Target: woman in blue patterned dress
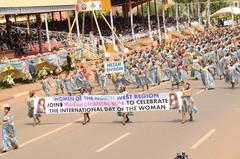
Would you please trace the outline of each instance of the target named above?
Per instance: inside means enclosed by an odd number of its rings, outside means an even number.
[[[180,60],[178,66],[177,65],[178,75],[179,79],[181,83],[181,85],[184,85],[184,83],[186,79],[185,71],[187,71],[184,65],[183,66],[183,62],[184,61]]]
[[[74,86],[73,84],[74,90],[79,90],[83,85],[80,79],[80,75],[77,70],[74,70],[72,78],[74,82]]]
[[[155,60],[153,60],[151,65],[150,66],[150,70],[149,70],[152,78],[152,82],[156,87],[156,85],[160,85],[159,69],[159,67],[156,63]]]
[[[207,66],[212,73],[213,75],[214,80],[215,78],[216,72],[215,65],[216,64],[214,64],[212,59],[209,59],[208,61],[208,65]]]
[[[171,63],[171,67],[169,69],[170,78],[172,86],[172,90],[174,90],[174,86],[177,86],[178,90],[179,88],[180,80],[178,76],[177,69],[177,68],[174,63]]]
[[[148,91],[149,87],[149,84],[148,86],[149,82],[147,79],[147,72],[145,68],[143,67],[145,66],[141,66],[141,70],[139,72],[140,84],[142,87],[143,92],[144,90],[144,86],[146,85]]]
[[[217,69],[216,70],[217,74],[220,78],[221,81],[222,77],[223,75],[224,77],[224,74],[225,70],[224,72],[223,58],[222,55],[219,55],[219,59],[217,63]]]
[[[65,75],[64,81],[66,89],[69,95],[71,96],[74,90],[73,82],[71,81],[73,81],[71,77],[69,72],[66,72]]]
[[[214,89],[216,85],[215,84],[214,77],[213,79],[213,74],[210,70],[206,65],[206,63],[204,60],[202,63],[202,66],[200,70],[201,74],[201,78],[203,83],[206,88],[206,90],[210,89]]]
[[[2,142],[3,146],[2,149],[2,153],[4,153],[11,150],[16,149],[17,149],[19,145],[15,134],[14,117],[14,116],[11,112],[10,114],[10,109],[11,109],[9,105],[8,104],[4,104],[3,108],[4,110],[4,115],[2,117],[2,123],[1,121],[0,125],[2,125]]]
[[[121,78],[119,74],[119,73],[114,74],[116,75],[116,79],[115,86],[117,92],[119,95],[121,84],[122,86]]]
[[[225,81],[227,82],[231,82],[232,86],[232,89],[235,89],[235,86],[238,82],[238,77],[236,77],[237,72],[240,72],[234,63],[231,61],[229,66],[227,66],[226,72],[226,76]]]
[[[39,118],[41,117],[41,114],[34,114],[34,98],[36,98],[35,93],[33,90],[29,92],[29,96],[27,100],[28,110],[28,114],[29,118],[33,118],[34,120],[33,127],[37,125],[35,124],[39,124],[41,122]],[[39,122],[36,122],[37,121]]]
[[[185,117],[187,112],[190,116],[190,121],[193,121],[193,117],[192,114],[198,113],[198,111],[197,107],[196,107],[192,97],[192,92],[190,88],[190,84],[188,83],[187,82],[182,90],[182,110],[181,108],[182,114],[182,124],[186,123],[185,122]]]
[[[48,97],[49,95],[50,97],[50,87],[52,87],[49,81],[50,80],[48,80],[46,75],[43,75],[43,78],[40,83],[42,84],[42,88]]]
[[[201,67],[199,63],[199,58],[198,60],[196,55],[193,55],[192,65],[191,72],[191,77],[195,77],[193,78],[197,80],[200,79],[200,69]]]
[[[99,70],[99,74],[98,74],[100,82],[100,86],[103,91],[104,91],[104,95],[108,93],[107,86],[106,88],[107,82],[107,74],[105,72],[104,68],[102,68]]]
[[[168,66],[168,62],[164,59],[163,58],[162,65],[162,81],[164,82],[169,80],[170,78],[170,76],[168,70],[169,70]]]
[[[130,119],[129,120],[129,116],[133,116],[134,115],[133,112],[117,112],[118,117],[119,116],[122,116],[123,118],[123,123],[122,121],[123,127],[127,121],[128,123]],[[122,84],[120,91],[120,95],[125,96],[129,95],[128,94],[127,90],[126,92],[126,87],[123,85]]]
[[[64,87],[63,82],[60,75],[58,70],[56,70],[56,76],[53,76],[53,79],[55,79],[56,93],[55,95],[58,95],[58,90],[61,89],[62,90],[62,94],[64,94],[64,90],[63,89]]]
[[[139,78],[137,74],[137,70],[136,65],[131,66],[133,67],[129,66],[129,68],[130,76],[134,87],[137,88],[139,88],[139,84],[140,86],[139,82]]]

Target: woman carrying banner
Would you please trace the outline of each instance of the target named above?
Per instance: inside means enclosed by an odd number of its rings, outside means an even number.
[[[130,120],[128,116],[133,116],[133,112],[117,112],[118,116],[123,116],[123,120],[122,124],[125,125],[126,122],[130,122],[128,121]],[[128,95],[128,91],[127,93],[126,88],[124,85],[122,85],[120,91],[120,95],[124,96]]]
[[[28,109],[28,113],[27,115],[29,118],[33,118],[34,120],[33,127],[37,125],[35,124],[38,124],[41,122],[39,118],[41,117],[41,114],[34,114],[34,98],[36,98],[35,93],[33,90],[31,91],[29,91],[29,96],[27,100]],[[36,119],[38,122],[36,123]]]
[[[197,107],[196,107],[192,97],[192,92],[190,88],[190,84],[188,83],[187,82],[182,90],[182,111],[181,109],[182,113],[182,124],[186,123],[185,122],[185,117],[187,112],[190,116],[190,121],[193,121],[193,117],[192,114],[198,113],[198,111]]]
[[[90,122],[90,118],[89,113],[84,113],[84,122],[81,124],[86,125],[87,122]],[[88,91],[84,88],[81,88],[80,93],[81,91],[81,94],[86,96],[90,95]]]
[[[18,147],[18,141],[15,135],[14,117],[14,116],[11,112],[10,114],[10,109],[11,109],[9,105],[8,104],[4,104],[3,107],[4,111],[4,115],[2,117],[2,122],[0,122],[0,125],[2,125],[2,141],[3,145],[2,149],[2,153],[4,153],[11,150],[19,148]]]

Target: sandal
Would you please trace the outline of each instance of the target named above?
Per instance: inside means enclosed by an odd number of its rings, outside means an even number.
[[[184,122],[186,121],[182,121],[182,124],[186,123]]]
[[[35,124],[31,125],[34,127],[37,125]]]

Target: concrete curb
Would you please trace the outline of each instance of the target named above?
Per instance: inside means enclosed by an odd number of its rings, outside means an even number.
[[[5,102],[9,100],[13,99],[27,95],[28,95],[29,91],[27,91],[17,94],[14,95],[0,100],[0,102]],[[38,88],[33,90],[36,92],[38,92],[42,90],[42,88]],[[52,84],[50,85],[55,86],[55,83],[52,83],[54,84]]]

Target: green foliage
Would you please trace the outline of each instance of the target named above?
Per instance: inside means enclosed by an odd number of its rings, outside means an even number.
[[[155,6],[154,2],[150,2],[150,11],[151,13],[155,13]],[[147,14],[147,7],[149,6],[148,3],[144,3],[146,4],[143,4],[143,15]],[[139,10],[139,14],[142,15],[142,7],[140,7]],[[159,9],[160,11],[160,6]]]
[[[210,9],[211,13],[213,13],[224,7],[226,7],[227,3],[223,0],[211,0],[211,2],[214,2],[210,4]],[[214,3],[215,2],[217,3]]]

